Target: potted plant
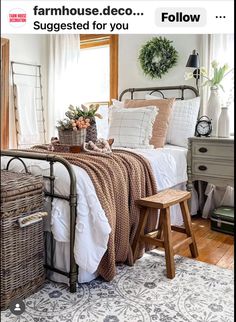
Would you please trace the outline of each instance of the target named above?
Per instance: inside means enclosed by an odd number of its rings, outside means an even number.
[[[212,69],[212,73],[211,76],[207,74],[207,71],[203,67],[201,70],[201,75],[204,80],[205,78],[205,81],[202,86],[209,86],[210,88],[210,96],[208,101],[206,110],[206,114],[212,121],[212,135],[217,137],[218,133],[218,124],[219,118],[221,111],[221,103],[219,89],[224,90],[222,83],[223,79],[232,71],[228,69],[230,67],[226,64],[220,67],[218,62],[214,60],[211,64]]]
[[[76,145],[77,146],[83,145],[86,139],[86,131],[87,129],[90,125],[90,120],[89,118],[85,118],[81,116],[75,119],[64,118],[63,120],[58,121],[57,129],[58,129],[59,138],[59,142],[62,144]]]
[[[97,117],[101,119],[102,119],[102,115],[97,112],[99,107],[99,104],[90,104],[88,107],[82,104],[80,105],[82,106],[76,106],[70,105],[68,111],[64,114],[71,120],[77,120],[83,116],[84,120],[89,120],[89,126],[87,127],[86,138],[86,142],[91,141],[95,142],[97,139],[97,131],[96,122],[95,118]]]
[[[84,142],[92,141],[95,142],[97,138],[97,130],[96,126],[95,117],[102,118],[102,117],[97,111],[99,107],[99,104],[92,104],[87,107],[81,103],[81,106],[76,106],[70,105],[65,113],[66,117],[62,120],[58,121],[57,130],[58,128],[59,139],[60,143],[64,144],[77,145],[83,145]]]
[[[228,64],[221,65],[220,67],[219,63],[215,60],[211,62],[211,70],[207,72],[205,67],[200,68],[200,75],[202,78],[203,82],[201,86],[210,86],[210,94],[206,108],[206,114],[212,121],[212,136],[217,136],[218,130],[218,122],[221,110],[220,89],[224,91],[222,83],[223,79],[233,70],[229,70]],[[186,79],[189,79],[193,77],[193,73],[186,73]]]

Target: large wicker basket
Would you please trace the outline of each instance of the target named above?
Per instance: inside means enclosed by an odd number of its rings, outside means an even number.
[[[33,176],[29,174],[16,173],[3,170],[1,172],[1,267],[0,271],[1,287],[1,310],[7,308],[12,300],[26,297],[37,291],[45,280],[44,257],[43,225],[42,221],[36,222],[25,227],[20,227],[18,220],[38,211],[41,211],[43,207],[43,181],[41,176]]]
[[[85,142],[86,138],[86,129],[81,129],[76,131],[70,130],[61,130],[59,129],[58,131],[60,144],[67,144],[71,145],[80,146]]]

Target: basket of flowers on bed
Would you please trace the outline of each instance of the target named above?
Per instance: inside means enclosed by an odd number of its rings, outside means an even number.
[[[97,137],[97,131],[96,127],[95,116],[101,118],[103,117],[100,114],[96,113],[100,104],[92,104],[88,107],[82,104],[80,106],[76,106],[70,105],[67,112],[65,113],[66,117],[62,120],[58,121],[58,126],[57,126],[59,137],[60,144],[67,144],[77,146],[82,146],[85,141],[96,141]]]
[[[93,141],[94,143],[97,139],[97,129],[96,124],[95,117],[102,118],[102,117],[97,111],[99,107],[99,104],[92,104],[88,106],[81,104],[81,106],[76,106],[70,105],[67,112],[65,113],[66,117],[62,120],[58,122],[58,127],[59,140],[61,144],[79,145],[83,145],[84,142]]]

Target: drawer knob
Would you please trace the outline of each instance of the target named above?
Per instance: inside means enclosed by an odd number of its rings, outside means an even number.
[[[206,149],[208,148],[203,147],[199,148],[199,152],[204,153],[205,153],[209,150]]]
[[[197,168],[199,168],[199,170],[203,171],[207,170],[207,167],[205,165],[201,165]]]

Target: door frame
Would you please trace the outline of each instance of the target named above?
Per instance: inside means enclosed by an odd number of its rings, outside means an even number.
[[[1,149],[7,149],[9,146],[9,65],[10,67],[9,60],[9,40],[5,38],[1,38]]]

